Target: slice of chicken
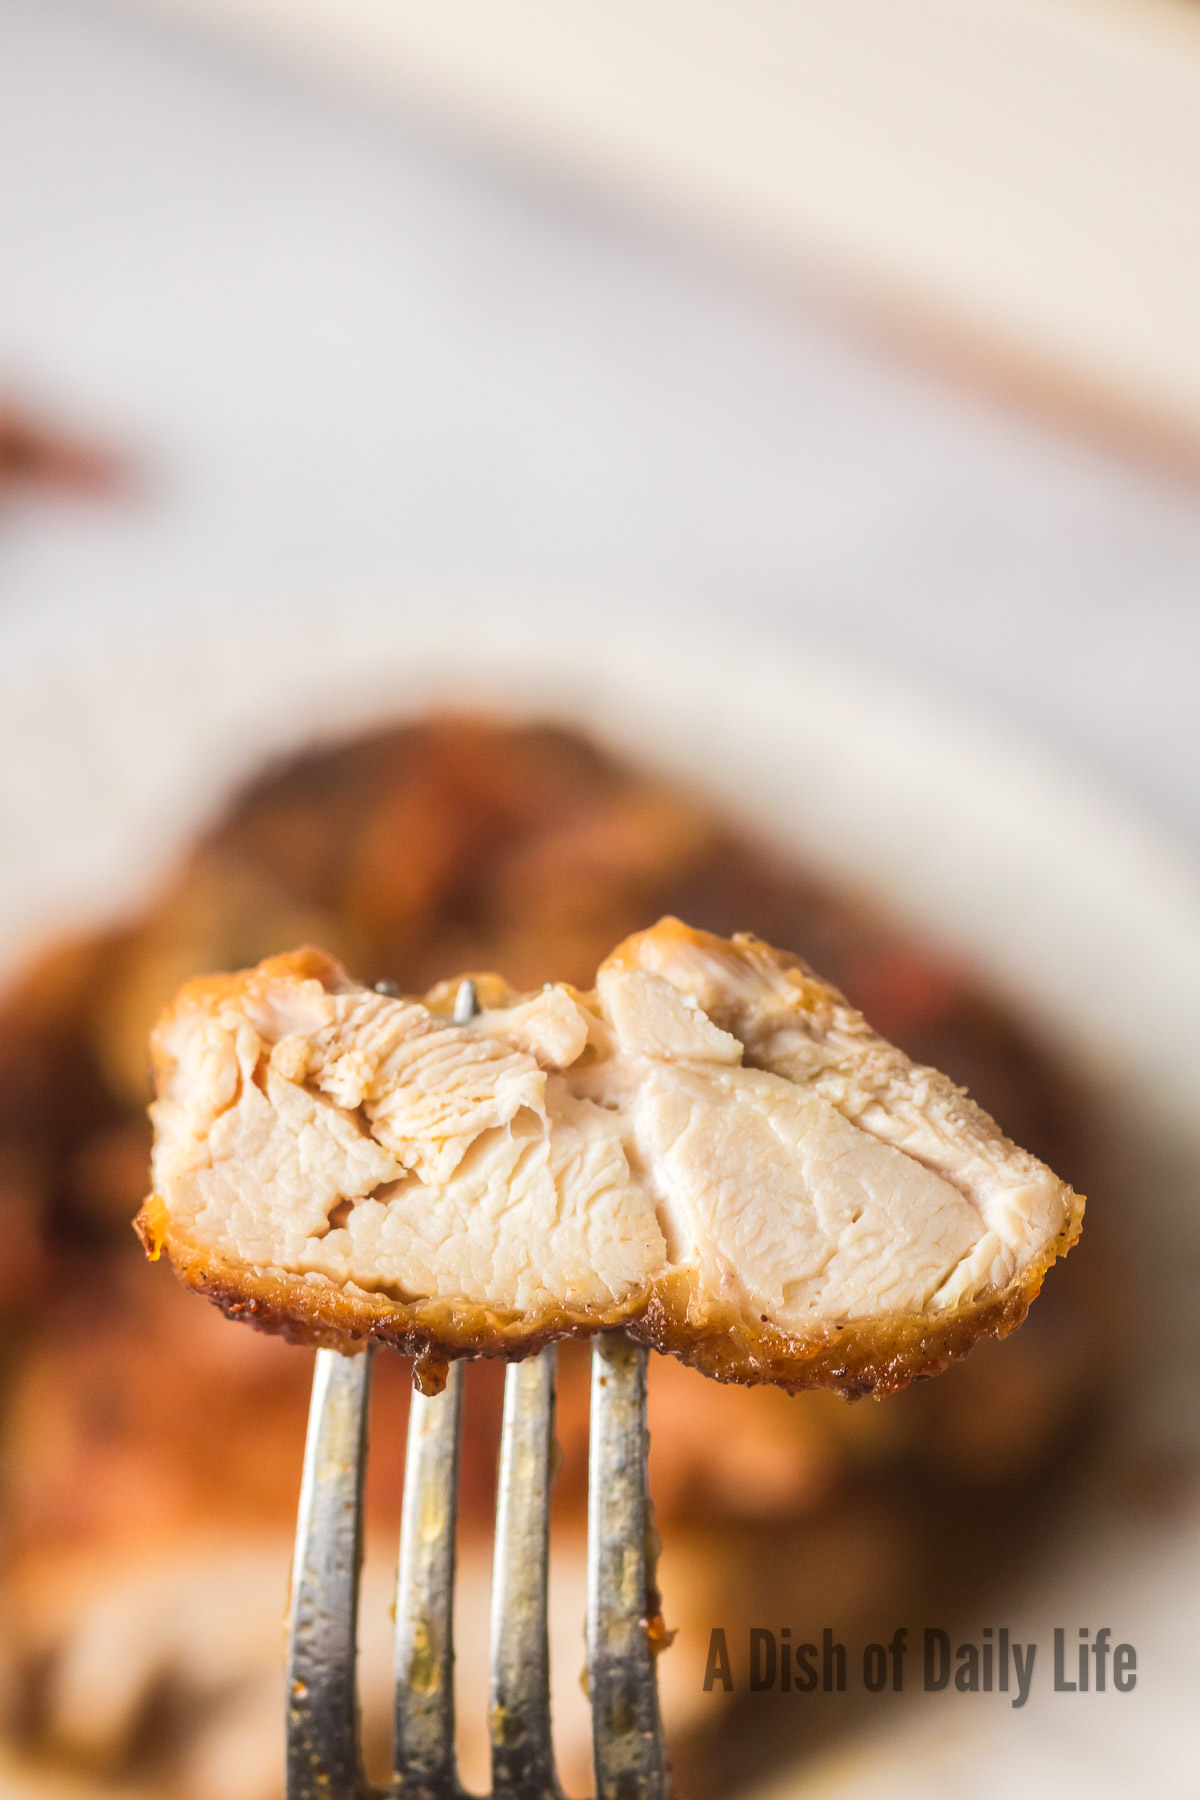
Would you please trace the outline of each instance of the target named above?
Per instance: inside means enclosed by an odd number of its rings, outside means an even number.
[[[1005,1139],[994,1123],[943,1075],[912,1063],[801,962],[745,935],[725,941],[669,919],[621,944],[602,964],[593,993],[558,985],[516,996],[495,976],[476,977],[483,1010],[465,1026],[449,1017],[456,983],[443,984],[423,1001],[394,999],[351,982],[339,965],[312,949],[270,959],[251,972],[187,983],[155,1029],[154,1189],[137,1222],[148,1248],[235,1316],[312,1341],[349,1347],[372,1338],[416,1355],[422,1384],[435,1387],[448,1356],[523,1353],[552,1338],[616,1326],[721,1378],[885,1393],[943,1367],[984,1333],[1002,1335],[1021,1321],[1049,1266],[1078,1237],[1083,1202],[1043,1164]]]

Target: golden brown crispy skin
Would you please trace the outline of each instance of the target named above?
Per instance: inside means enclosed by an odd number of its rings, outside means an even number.
[[[274,1268],[250,1267],[186,1237],[157,1196],[150,1196],[134,1224],[152,1260],[164,1252],[178,1276],[233,1318],[304,1343],[352,1350],[381,1343],[415,1359],[415,1380],[428,1393],[441,1388],[449,1360],[462,1357],[522,1358],[555,1339],[621,1327],[648,1345],[722,1381],[775,1384],[792,1391],[828,1387],[851,1397],[890,1394],[917,1378],[939,1373],[985,1335],[1004,1337],[1023,1321],[1051,1263],[1073,1246],[1080,1232],[1084,1200],[1066,1190],[1070,1200],[1062,1229],[1005,1288],[939,1312],[895,1313],[808,1328],[802,1338],[704,1293],[694,1270],[674,1269],[626,1304],[528,1314],[443,1298],[408,1300]],[[815,977],[803,962],[744,936],[727,942],[669,920],[617,947],[605,967],[634,968],[645,941],[767,959],[786,972],[807,1011],[826,1027],[838,1016],[862,1023],[836,991]],[[315,978],[330,992],[349,985],[340,966],[319,951],[308,949],[270,959],[253,972],[197,978],[187,984],[164,1016],[164,1024],[184,1009],[209,1010],[279,976]],[[485,1006],[504,1006],[516,998],[500,977],[482,974],[475,978]],[[440,983],[426,998],[432,1009],[448,1010],[458,983]],[[162,1030],[155,1033],[154,1052],[160,1084],[166,1075]],[[990,1122],[939,1077],[934,1077],[990,1129]]]
[[[557,1339],[621,1327],[637,1340],[720,1381],[751,1385],[769,1383],[793,1392],[831,1388],[850,1398],[888,1396],[917,1379],[939,1374],[986,1336],[1003,1338],[1022,1323],[1050,1265],[1077,1241],[1084,1206],[1080,1197],[1077,1216],[1051,1250],[1004,1293],[939,1320],[917,1315],[829,1328],[822,1342],[793,1340],[766,1326],[752,1336],[738,1315],[693,1308],[689,1280],[677,1275],[642,1308],[566,1314],[532,1332],[519,1321],[487,1310],[428,1301],[406,1304],[382,1295],[350,1296],[335,1288],[315,1289],[302,1278],[276,1271],[250,1270],[168,1238],[160,1242],[178,1276],[231,1317],[298,1343],[353,1352],[377,1343],[414,1358],[414,1378],[423,1393],[440,1392],[450,1360],[483,1356],[519,1360]],[[135,1224],[153,1256],[154,1230],[146,1221],[149,1202]]]

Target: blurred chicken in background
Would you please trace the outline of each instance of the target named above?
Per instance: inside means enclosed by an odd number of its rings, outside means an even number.
[[[279,1630],[312,1363],[304,1351],[237,1329],[140,1258],[128,1228],[148,1174],[146,1037],[160,1007],[185,977],[314,940],[363,976],[420,992],[450,967],[496,968],[525,989],[556,975],[586,986],[610,943],[670,909],[718,931],[748,928],[798,948],[910,1051],[963,1079],[1014,1134],[1086,1184],[1093,1145],[1086,1107],[1067,1074],[963,972],[748,834],[693,793],[619,761],[570,728],[443,715],[307,752],[253,780],[192,852],[154,905],[126,926],[50,951],[8,995],[0,1022],[0,1132],[10,1406],[3,1446],[9,1738],[34,1764],[70,1766],[185,1800],[271,1800],[279,1791]],[[1080,1258],[1082,1274],[1058,1272],[1030,1321],[1009,1345],[983,1344],[961,1369],[886,1406],[723,1387],[656,1357],[651,1388],[652,1468],[670,1623],[680,1634],[660,1667],[676,1765],[689,1793],[717,1796],[767,1770],[797,1742],[795,1708],[758,1708],[751,1755],[732,1699],[702,1693],[709,1624],[720,1619],[738,1642],[761,1617],[831,1618],[863,1632],[912,1606],[958,1609],[1020,1549],[1096,1428],[1106,1352],[1087,1302],[1096,1260]],[[588,1786],[589,1717],[576,1683],[583,1639],[587,1356],[566,1348],[558,1425],[565,1458],[555,1498],[556,1693],[564,1779],[578,1793]],[[468,1379],[460,1674],[464,1777],[483,1786],[487,1573],[502,1370],[480,1364]],[[386,1755],[389,1668],[386,1607],[401,1490],[408,1366],[386,1355],[378,1367],[369,1494],[367,1738],[376,1766]],[[810,1752],[844,1722],[808,1709],[801,1734]]]

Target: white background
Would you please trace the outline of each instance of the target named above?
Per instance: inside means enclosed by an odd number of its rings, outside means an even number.
[[[562,193],[548,174],[507,169],[418,121],[357,109],[350,100],[79,0],[0,0],[0,378],[109,428],[144,458],[148,486],[139,501],[111,510],[19,505],[0,518],[0,644],[71,634],[77,608],[121,619],[258,603],[385,583],[399,596],[448,582],[655,594],[668,620],[707,614],[801,643],[822,640],[1016,723],[1096,771],[1193,841],[1200,826],[1194,667],[1200,642],[1200,509],[1195,492],[999,414],[901,366],[824,315],[818,301]]]

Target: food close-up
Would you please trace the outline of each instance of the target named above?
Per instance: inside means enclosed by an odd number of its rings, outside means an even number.
[[[0,1800],[1175,1800],[1194,1800],[1200,1526],[1200,707],[1199,0],[862,0],[615,5],[606,0],[0,0]]]
[[[981,1335],[1019,1323],[1049,1264],[1076,1240],[1083,1206],[1046,1167],[1016,1148],[944,1075],[912,1064],[804,966],[744,933],[728,941],[667,918],[612,950],[587,995],[558,982],[521,996],[493,975],[472,979],[476,1015],[468,1020],[353,983],[339,965],[313,949],[265,960],[256,970],[188,983],[155,1027],[154,1189],[137,1222],[152,1260],[165,1250],[184,1280],[259,1326],[346,1350],[365,1337],[416,1354],[418,1373],[448,1354],[522,1354],[561,1337],[618,1328],[723,1379],[886,1393],[937,1370]]]
[[[375,1288],[341,1313],[330,1276],[299,1312],[279,1269],[283,1243],[195,1264],[170,1209],[187,1195],[176,1135],[206,1160],[195,1121],[173,1113],[209,1106],[223,1077],[219,1045],[188,1047],[224,998],[237,1019],[255,977],[189,978],[312,940],[336,949],[364,983],[314,953],[267,962],[257,982],[259,1031],[273,1003],[289,1014],[263,1059],[275,1075],[255,1075],[243,1092],[259,1108],[288,1061],[290,1092],[314,1076],[321,1002],[398,1022],[375,1049],[403,1046],[417,1013],[449,1084],[415,1128],[447,1206],[479,1208],[472,1190],[455,1199],[455,1164],[482,1133],[528,1163],[549,1079],[582,1060],[576,1087],[599,1094],[637,1083],[635,1050],[582,1057],[597,970],[650,1073],[793,1088],[771,1057],[813,1086],[874,1053],[876,1089],[894,1096],[893,1137],[948,1109],[956,1178],[1034,1196],[1011,1246],[1008,1318],[1015,1322],[1080,1204],[1033,1158],[1011,1145],[950,1083],[961,1082],[1019,1138],[1069,1170],[1082,1191],[1096,1142],[1069,1072],[938,952],[740,827],[699,793],[633,766],[561,727],[438,716],[306,753],[250,782],[137,920],[47,953],[9,992],[4,1023],[12,1401],[6,1446],[9,1744],[47,1770],[92,1769],[137,1791],[267,1799],[280,1791],[278,1635],[312,1359],[300,1348],[223,1320],[166,1273],[165,1261],[236,1310],[247,1261],[274,1267],[280,1317],[261,1320],[322,1342],[343,1318],[409,1354],[377,1358],[367,1529],[384,1545],[396,1527],[412,1352],[492,1353],[468,1370],[462,1571],[468,1605],[482,1609],[502,1369],[491,1357],[644,1313],[645,1264],[595,1287],[619,1244],[591,1221],[587,1244],[536,1244],[538,1195],[516,1216],[527,1264],[544,1284],[481,1295],[498,1340],[455,1289],[454,1238],[419,1188],[426,1254],[440,1249],[454,1306],[398,1306]],[[836,1394],[719,1385],[686,1364],[741,1379],[870,1390],[940,1366],[996,1322],[979,1317],[1006,1275],[993,1250],[956,1289],[939,1266],[910,1271],[879,1317],[869,1257],[829,1285],[758,1252],[760,1284],[776,1268],[791,1302],[781,1319],[730,1335],[726,1315],[648,1325],[652,1486],[670,1628],[691,1627],[659,1659],[668,1741],[688,1789],[722,1792],[736,1767],[760,1774],[797,1745],[796,1724],[779,1702],[753,1758],[741,1752],[736,1697],[703,1693],[704,1619],[721,1619],[733,1640],[765,1609],[818,1611],[861,1627],[933,1595],[928,1604],[967,1606],[973,1583],[1037,1531],[1103,1422],[1104,1338],[1089,1310],[1099,1274],[1055,1269],[1027,1322],[1008,1343],[985,1342],[935,1383],[852,1406]],[[552,1626],[577,1674],[582,1650],[587,1348],[561,1349]],[[290,1182],[267,1151],[282,1229],[299,1247],[301,1281],[322,1267],[342,1273],[323,1234],[288,1218],[288,1207],[344,1209],[355,1195],[320,1185],[320,1157]],[[960,1271],[984,1236],[981,1217],[966,1234],[935,1212],[943,1192],[966,1211],[959,1189],[931,1176],[892,1221],[891,1261],[910,1255],[934,1207],[940,1251]],[[730,944],[671,923],[614,944],[672,908],[716,932],[752,928],[801,947],[904,1048],[886,1046],[828,984],[749,939]],[[753,1259],[760,1232],[809,1211],[794,1189],[798,1129],[771,1134],[777,1159],[757,1184],[764,1217],[744,1249]],[[358,1186],[423,1179],[403,1172],[404,1119],[384,1090],[379,1114],[391,1118],[392,1149],[369,1136]],[[563,1707],[561,1766],[573,1792],[588,1786],[587,1713],[572,1679]],[[360,1105],[349,1040],[323,1029],[330,1091],[319,1098],[341,1120]],[[451,1023],[451,969],[503,971],[514,987],[478,979],[480,1011],[470,1027]],[[484,1780],[481,1662],[462,1703],[464,1769]],[[386,1668],[365,1676],[367,1742],[377,1762],[386,1739]],[[457,1030],[481,1075],[464,1122],[444,1036]],[[152,1027],[161,1084],[154,1119],[163,1142],[151,1199],[148,1048]],[[897,1323],[920,1325],[924,1365],[896,1364]],[[825,1074],[798,1043],[790,1013],[829,1039]],[[655,1208],[625,1165],[614,1207]],[[858,1133],[874,1154],[925,1170],[887,1142],[888,1128]],[[135,1211],[165,1266],[148,1269],[129,1228]],[[742,1164],[764,1150],[756,1129],[725,1153]],[[876,1171],[850,1171],[849,1218]],[[801,1240],[791,1252],[819,1265],[830,1247]],[[432,987],[429,1009],[391,996]],[[620,1135],[600,1100],[589,1101],[619,1149]],[[949,1569],[942,1553],[958,1533],[968,1542]],[[564,1087],[556,1118],[585,1104]],[[479,1611],[459,1640],[487,1638]]]

